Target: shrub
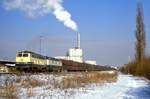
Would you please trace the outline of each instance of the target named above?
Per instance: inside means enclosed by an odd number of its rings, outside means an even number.
[[[127,73],[138,76],[143,76],[149,79],[150,79],[150,58],[145,58],[142,64],[140,66],[139,63],[135,61],[131,62],[120,68],[120,71],[124,73]]]

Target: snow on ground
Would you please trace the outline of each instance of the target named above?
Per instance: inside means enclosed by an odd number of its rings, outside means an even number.
[[[58,99],[150,99],[150,86],[146,80],[146,79],[138,77],[133,77],[129,75],[124,75],[120,74],[118,78],[118,81],[114,83],[109,83],[101,85],[102,84],[98,85],[91,84],[93,85],[87,85],[85,88],[73,89],[68,90],[68,92],[71,92],[71,94],[69,93],[64,93],[64,91],[61,92],[53,91],[53,93],[49,92],[52,94],[55,94],[54,98],[53,96],[50,98],[55,99],[55,98]],[[49,96],[46,98],[49,99]]]
[[[38,87],[36,87],[32,89],[33,95],[32,94],[29,98],[26,93],[27,89],[22,88],[22,92],[19,95],[19,99],[150,99],[150,81],[147,80],[147,79],[140,77],[134,77],[130,75],[127,75],[119,74],[118,79],[117,81],[112,83],[98,84],[93,84],[87,85],[84,87],[73,88],[67,89],[58,89],[60,88],[54,89],[48,88],[48,86],[46,85]],[[41,79],[41,81],[43,81],[50,80],[54,78],[60,80],[62,79],[62,76],[58,75],[46,75],[42,74],[37,76],[35,75],[31,76],[35,79]],[[5,79],[1,77],[0,79]],[[14,76],[11,78],[15,77],[17,76]]]
[[[150,99],[150,85],[148,85],[148,81],[146,81],[146,79],[138,77],[133,77],[129,75],[124,75],[120,74],[118,78],[118,81],[114,83],[108,83],[101,85],[103,84],[95,84],[87,85],[86,87],[74,89],[60,90],[59,89],[51,91],[45,90],[45,94],[40,96],[30,98],[32,99],[35,98],[48,99],[52,98],[50,99]]]

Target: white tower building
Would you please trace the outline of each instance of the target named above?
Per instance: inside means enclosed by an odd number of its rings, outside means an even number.
[[[81,48],[80,47],[80,34],[78,31],[77,36],[77,46],[74,48],[69,49],[67,57],[68,55],[69,59],[70,60],[71,60],[79,62],[83,62],[83,57],[82,59],[83,53],[83,52]]]
[[[77,44],[75,48],[68,49],[70,50],[67,52],[67,56],[60,56],[54,58],[63,59],[70,60],[78,62],[83,62],[83,57],[82,59],[83,53],[83,52],[81,48],[80,47],[80,34],[78,31],[77,36]]]

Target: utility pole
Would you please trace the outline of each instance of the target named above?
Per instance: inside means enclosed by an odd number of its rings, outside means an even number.
[[[39,49],[41,55],[42,53],[42,40],[43,36],[40,36],[40,48]]]

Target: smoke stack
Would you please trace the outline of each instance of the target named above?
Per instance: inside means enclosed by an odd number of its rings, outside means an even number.
[[[77,36],[77,48],[80,49],[80,33],[78,31]]]

